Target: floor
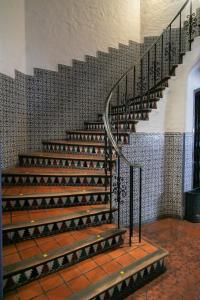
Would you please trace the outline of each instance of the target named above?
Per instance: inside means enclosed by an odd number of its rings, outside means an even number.
[[[143,235],[148,239],[160,245],[170,252],[168,259],[168,268],[167,272],[132,295],[127,298],[127,300],[200,300],[200,224],[194,224],[184,221],[169,219],[165,219],[149,224],[143,226]],[[79,270],[74,266],[43,278],[18,289],[18,292],[11,292],[5,298],[5,300],[12,299],[24,300],[26,299],[43,300],[47,299],[52,300],[59,300],[61,295],[66,299],[74,292],[79,290],[100,279],[105,275],[117,270],[128,264],[131,259],[140,257],[146,252],[154,251],[154,249],[149,247],[144,241],[138,249],[137,240],[134,239],[133,249],[124,248],[112,251],[112,256],[109,252],[93,258],[79,264]],[[96,229],[98,234],[98,227]],[[80,270],[82,274],[80,277]]]
[[[143,234],[152,241],[157,243],[162,247],[169,251],[167,272],[135,293],[135,294],[128,297],[127,300],[200,300],[200,224],[196,224],[185,221],[170,219],[166,219],[150,224],[143,225]]]

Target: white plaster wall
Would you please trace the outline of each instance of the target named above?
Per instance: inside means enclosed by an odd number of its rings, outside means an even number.
[[[169,81],[169,87],[164,90],[163,97],[158,103],[158,109],[151,112],[149,121],[141,121],[137,124],[136,129],[137,132],[149,132],[147,133],[156,132],[193,132],[193,120],[194,90],[200,87],[200,37],[197,37],[192,45],[192,51],[186,54],[183,59],[183,64],[179,65],[176,71],[176,76],[171,78]]]
[[[27,69],[30,74],[33,67],[39,67],[55,70],[58,63],[71,65],[72,59],[84,59],[84,55],[96,55],[96,50],[107,51],[108,47],[118,47],[118,43],[128,44],[129,40],[140,42],[140,0],[26,0],[26,15]]]
[[[16,69],[25,73],[26,69],[26,65],[25,42],[25,11],[24,0],[0,0],[0,73],[2,73],[14,77],[14,70]]]
[[[175,16],[186,0],[141,0],[141,39],[145,36],[153,36],[160,35],[165,27],[168,25]]]

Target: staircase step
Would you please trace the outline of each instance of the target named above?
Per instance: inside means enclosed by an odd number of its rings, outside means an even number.
[[[104,204],[108,203],[110,196],[110,190],[105,191],[105,188],[87,187],[89,186],[77,187],[62,187],[56,186],[52,187],[52,191],[49,191],[50,187],[39,187],[28,187],[24,188],[18,187],[8,187],[5,193],[3,190],[2,204],[3,206],[3,211],[29,210],[51,208],[56,208],[85,205]]]
[[[40,185],[46,185],[50,186],[54,185],[69,186],[86,186],[84,185],[93,186],[102,186],[109,183],[109,172],[106,177],[104,170],[94,170],[90,169],[90,170],[79,169],[49,168],[45,168],[39,167],[35,168],[27,167],[24,168],[22,167],[13,168],[7,169],[2,172],[2,182],[3,186],[24,185],[33,185],[31,186]]]
[[[103,131],[91,131],[87,130],[89,131],[67,131],[67,139],[69,140],[73,139],[73,140],[92,141],[104,142],[105,138],[105,132]],[[129,133],[125,131],[119,131],[119,142],[126,144],[129,142]],[[117,134],[117,132],[113,132],[113,135],[116,136]]]
[[[129,106],[128,108],[128,112],[127,113],[118,111],[119,112],[113,112],[110,114],[111,120],[116,121],[117,121],[119,117],[119,120],[126,120],[126,118],[130,119],[131,120],[148,120],[149,113],[153,110],[148,108],[144,109],[140,109],[130,110]],[[98,120],[101,121],[102,121],[103,115],[101,114],[98,115]]]
[[[49,251],[45,253],[33,256],[29,258],[16,263],[7,265],[4,269],[4,283],[3,281],[4,292],[9,291],[34,280],[49,274],[68,267],[88,258],[108,250],[114,249],[120,246],[123,242],[123,236],[126,230],[118,229],[108,229],[100,234],[96,235],[90,235],[85,239],[74,242],[70,245],[60,247]]]
[[[157,103],[160,99],[162,97],[158,97],[151,99],[147,100],[146,95],[143,100],[142,105],[141,104],[140,98],[138,97],[133,100],[130,99],[129,106],[128,108],[130,112],[135,110],[139,111],[144,110],[149,110],[156,109],[157,107]],[[122,104],[117,107],[118,106],[113,106],[111,111],[113,112],[111,113],[125,113],[126,106],[124,105],[126,104]]]
[[[119,125],[117,121],[113,121],[112,124],[112,126],[113,130],[117,130],[117,127],[120,130],[130,130],[135,131],[135,123],[136,125],[138,121],[136,120],[129,119],[125,120],[119,120]],[[102,121],[98,121],[94,122],[85,122],[85,129],[88,130],[93,130],[91,131],[100,130],[105,130],[104,122]]]
[[[112,214],[110,214],[110,209],[105,206],[95,207],[88,206],[90,207],[78,208],[67,208],[47,210],[43,210],[37,211],[27,214],[21,214],[21,212],[16,212],[10,216],[10,213],[4,213],[3,218],[4,227],[3,228],[3,237],[4,245],[6,245],[43,236],[47,236],[55,234],[72,230],[76,230],[85,228],[91,226],[97,226],[102,224],[109,223],[112,219]],[[112,212],[116,212],[116,209],[113,209]]]
[[[58,152],[83,154],[98,155],[103,155],[105,147],[104,143],[96,142],[72,140],[67,141],[63,140],[57,140],[52,141],[43,141],[43,148],[45,151]]]
[[[74,168],[78,168],[97,169],[101,169],[105,168],[105,157],[101,155],[83,155],[55,153],[41,152],[34,152],[36,153],[24,154],[19,155],[19,160],[20,166],[29,167],[40,167],[45,166],[43,167]],[[113,167],[114,165],[114,159],[113,161]]]
[[[157,277],[161,274],[166,270],[165,262],[165,258],[168,254],[166,251],[160,248],[155,252],[135,261],[120,269],[116,272],[112,273],[101,280],[93,284],[91,284],[87,287],[73,294],[69,297],[64,299],[73,300],[86,300],[90,299],[95,300],[119,300],[123,299],[150,281]]]

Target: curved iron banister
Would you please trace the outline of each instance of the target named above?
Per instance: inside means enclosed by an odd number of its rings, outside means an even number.
[[[192,0],[187,0],[173,19],[158,38],[156,40],[144,53],[139,60],[139,63],[132,65],[116,82],[110,91],[105,101],[105,106],[103,116],[103,121],[105,129],[105,157],[109,157],[109,153],[107,153],[108,140],[110,144],[111,152],[113,147],[118,157],[118,178],[117,176],[118,191],[117,195],[118,199],[118,226],[120,226],[120,191],[121,187],[120,176],[120,160],[122,159],[130,169],[130,226],[130,245],[133,232],[133,169],[139,169],[139,178],[140,182],[139,187],[139,241],[141,241],[141,227],[142,193],[142,165],[133,163],[124,155],[118,142],[119,140],[119,115],[119,108],[122,108],[121,114],[125,115],[125,120],[123,115],[121,121],[125,121],[125,129],[131,128],[128,125],[128,114],[130,118],[129,108],[133,105],[138,104],[137,99],[139,99],[139,105],[142,117],[143,119],[143,109],[148,109],[152,108],[150,105],[150,95],[156,98],[161,96],[159,96],[158,92],[166,87],[166,83],[170,77],[174,72],[177,65],[182,62],[182,57],[187,50],[191,50],[191,46],[196,30],[197,20],[192,10]],[[117,107],[117,140],[115,139],[109,119],[109,112],[113,95],[117,89],[117,106],[115,99],[115,108]],[[128,95],[128,77],[133,70],[133,96],[131,99]],[[120,85],[125,80],[125,103],[119,103],[120,93]],[[190,3],[187,19],[183,22],[182,18],[184,9],[188,6],[186,5]],[[178,61],[176,64],[177,54],[176,48],[174,49],[173,44],[174,40],[179,43],[178,46]],[[111,172],[110,176],[112,177],[112,172],[111,163],[109,164],[106,160],[105,165],[106,174],[107,174],[108,164]],[[173,23],[178,19],[178,26],[173,27]],[[145,85],[144,74],[144,66],[147,76]],[[136,79],[138,79],[139,89],[139,96],[138,93],[138,87],[136,87]],[[160,76],[157,75],[158,69],[158,65],[160,65]],[[185,48],[183,48],[183,33],[185,36],[184,44]],[[136,77],[136,72],[139,68],[139,77]],[[109,189],[112,195],[112,182]],[[112,197],[111,195],[110,204],[112,208]],[[174,38],[174,33],[176,38],[178,32],[178,39]],[[163,57],[167,55],[167,60]],[[147,103],[144,105],[144,100]],[[153,87],[151,85],[153,80]],[[167,74],[164,74],[167,70]],[[151,79],[151,73],[153,74]],[[125,112],[123,109],[125,106]]]
[[[134,64],[119,78],[110,91],[106,99],[104,108],[105,107],[103,115],[103,120],[106,132],[111,143],[117,153],[123,160],[128,166],[132,166],[136,168],[139,168],[143,166],[139,164],[134,164],[129,161],[123,154],[117,144],[112,133],[110,124],[109,123],[109,107],[112,97],[114,91],[119,84],[134,68],[135,67],[139,65],[139,62],[138,64]],[[156,40],[145,52],[140,59],[140,62],[144,59],[147,54],[151,51],[160,40],[167,29],[170,28],[173,23],[181,14],[184,9],[187,5],[188,3],[192,3],[192,0],[187,0],[176,15],[163,32]],[[161,80],[155,85],[159,85],[162,81],[162,78]]]

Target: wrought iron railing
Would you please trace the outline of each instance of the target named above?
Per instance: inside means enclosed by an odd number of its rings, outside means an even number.
[[[138,64],[131,66],[119,79],[112,88],[107,97],[105,103],[105,111],[103,115],[103,120],[105,128],[105,167],[106,174],[110,171],[110,178],[112,178],[112,166],[111,163],[112,159],[113,147],[117,156],[117,191],[118,213],[118,226],[120,226],[121,202],[121,196],[120,187],[121,183],[120,170],[120,161],[123,160],[130,170],[130,186],[129,219],[129,240],[131,246],[131,238],[133,234],[133,170],[138,168],[140,173],[139,180],[139,241],[141,241],[142,205],[142,165],[138,164],[132,164],[123,153],[121,148],[122,144],[120,140],[120,135],[124,132],[130,132],[131,127],[130,122],[134,123],[131,112],[140,111],[140,118],[144,120],[149,112],[153,107],[155,100],[159,98],[163,89],[167,86],[169,78],[173,75],[178,64],[182,63],[183,56],[186,52],[191,50],[191,45],[196,35],[199,35],[200,27],[197,20],[196,11],[198,7],[193,5],[196,1],[187,0],[170,23],[152,45],[144,53],[141,57]],[[110,197],[111,195],[110,206],[112,210],[112,179],[110,182]],[[106,189],[108,185],[106,182]]]

